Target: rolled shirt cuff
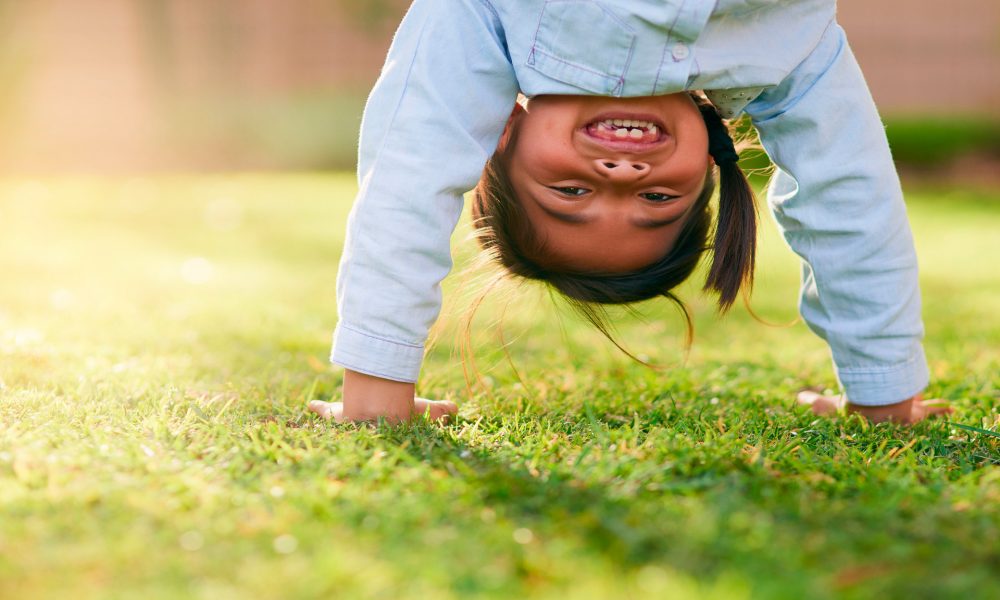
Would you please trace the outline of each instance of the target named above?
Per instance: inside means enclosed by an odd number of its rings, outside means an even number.
[[[923,348],[918,346],[913,356],[903,363],[881,367],[851,367],[837,368],[837,375],[845,391],[848,401],[854,404],[865,406],[881,406],[901,402],[923,391],[929,383],[929,372]]]
[[[415,384],[418,378],[424,354],[424,346],[391,340],[365,333],[339,322],[334,332],[331,362],[350,370],[390,380]]]

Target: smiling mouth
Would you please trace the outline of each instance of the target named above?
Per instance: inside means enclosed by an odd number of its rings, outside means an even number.
[[[609,117],[605,116],[589,123],[583,127],[583,131],[589,138],[610,149],[628,151],[638,151],[650,149],[666,140],[668,136],[662,125],[650,119]]]

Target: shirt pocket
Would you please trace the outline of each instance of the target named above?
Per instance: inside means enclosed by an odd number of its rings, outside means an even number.
[[[531,49],[526,62],[527,66],[550,78],[598,95],[620,96],[637,37],[633,30],[599,2],[591,0],[548,0],[543,7]]]

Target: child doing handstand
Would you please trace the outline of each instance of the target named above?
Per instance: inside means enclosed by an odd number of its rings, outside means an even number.
[[[764,2],[756,0],[415,0],[396,34],[384,68],[365,108],[360,143],[358,197],[351,214],[338,280],[338,320],[331,361],[344,367],[343,403],[312,402],[310,408],[321,415],[347,421],[404,420],[428,412],[433,419],[455,414],[455,404],[414,398],[426,336],[440,309],[440,283],[451,268],[449,239],[461,213],[464,193],[475,187],[473,213],[483,247],[513,274],[548,282],[575,303],[631,303],[662,295],[676,301],[671,290],[690,275],[706,249],[712,254],[705,290],[717,293],[722,311],[752,282],[756,233],[754,201],[723,119],[746,113],[777,170],[767,195],[788,245],[803,259],[801,312],[809,327],[827,341],[850,408],[874,420],[916,421],[941,410],[921,401],[929,377],[923,351],[916,258],[900,188],[877,111],[835,15],[835,0]],[[803,398],[819,413],[836,410],[837,399],[815,395]],[[709,206],[718,173],[719,201],[715,224]]]

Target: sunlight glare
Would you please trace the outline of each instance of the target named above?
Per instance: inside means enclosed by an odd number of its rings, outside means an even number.
[[[75,304],[76,298],[72,292],[63,288],[54,290],[50,295],[49,300],[53,309],[60,311],[64,311],[69,309]]]
[[[220,197],[210,201],[206,206],[204,212],[204,221],[209,228],[218,231],[231,231],[236,229],[243,223],[243,208],[235,201],[229,197]]]
[[[155,184],[147,178],[133,177],[123,181],[118,190],[118,197],[119,203],[122,209],[134,214],[146,212],[156,199],[157,193],[157,189]]]
[[[51,191],[43,182],[35,180],[30,180],[22,183],[15,187],[11,194],[11,199],[13,203],[24,205],[31,205],[48,200],[51,196]]]
[[[212,280],[215,274],[215,269],[211,262],[202,257],[194,257],[185,261],[181,267],[181,276],[184,281],[193,285],[199,285],[204,284]]]

